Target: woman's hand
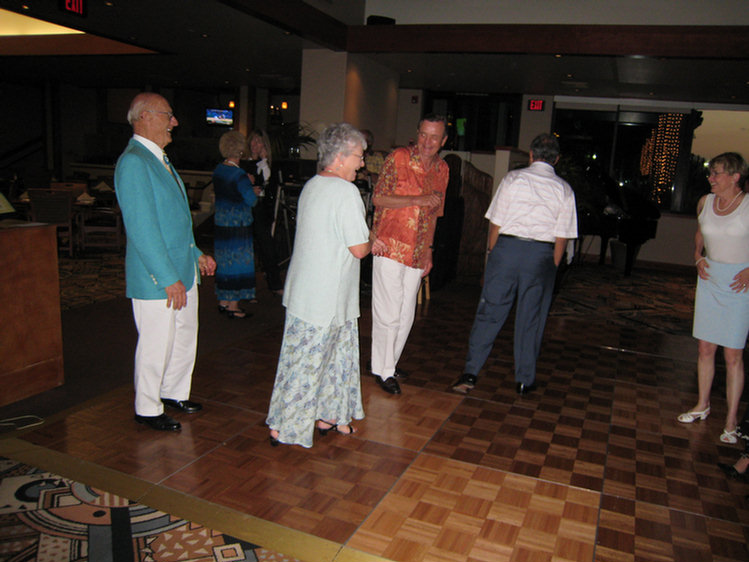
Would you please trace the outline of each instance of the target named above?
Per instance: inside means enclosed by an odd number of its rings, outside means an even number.
[[[430,209],[440,206],[442,199],[439,193],[435,193],[424,195],[414,197],[418,206],[426,207]]]
[[[708,280],[710,276],[707,270],[710,267],[706,259],[703,257],[698,259],[695,265],[696,265],[698,276],[704,280]]]
[[[386,253],[388,249],[386,243],[377,237],[372,243],[371,251],[372,255],[378,256],[382,256]]]
[[[733,291],[737,292],[746,292],[749,288],[749,268],[747,268],[737,273],[732,282],[730,286]]]

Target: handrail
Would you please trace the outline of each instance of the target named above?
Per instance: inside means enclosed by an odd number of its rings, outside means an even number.
[[[30,140],[11,149],[0,155],[0,169],[9,167],[21,160],[36,152],[43,150],[44,144],[41,136]]]

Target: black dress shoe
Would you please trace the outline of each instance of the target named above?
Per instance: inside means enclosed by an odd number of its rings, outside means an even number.
[[[380,377],[376,375],[376,380],[382,389],[391,394],[401,394],[401,390],[399,385],[395,378],[396,377],[390,377],[384,380]]]
[[[465,373],[458,378],[458,379],[451,387],[451,391],[461,394],[468,394],[475,386],[477,382],[477,376],[467,373]]]
[[[140,424],[144,424],[153,429],[161,431],[177,431],[181,429],[181,424],[167,415],[163,413],[158,416],[145,416],[135,415],[135,421]]]
[[[161,400],[164,405],[171,408],[187,413],[194,413],[199,411],[202,409],[202,405],[199,403],[193,402],[189,400],[178,400],[168,399],[162,398]]]
[[[535,383],[527,384],[518,382],[516,385],[516,390],[517,394],[521,395],[525,395],[537,389]]]
[[[409,377],[408,373],[396,367],[394,373],[394,377],[404,379]]]

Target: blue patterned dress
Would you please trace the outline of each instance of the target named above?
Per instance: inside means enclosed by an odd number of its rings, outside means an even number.
[[[217,267],[215,278],[215,291],[218,299],[229,301],[250,300],[255,298],[255,277],[252,229],[253,217],[252,210],[257,200],[251,181],[243,169],[222,163],[217,166],[213,174],[213,181],[216,199],[215,208],[214,250]]]

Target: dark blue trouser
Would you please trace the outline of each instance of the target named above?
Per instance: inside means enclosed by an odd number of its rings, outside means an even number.
[[[536,363],[551,302],[556,271],[553,259],[553,244],[529,241],[501,235],[488,258],[483,288],[470,336],[464,373],[478,375],[492,349],[495,340],[517,298],[514,340],[515,380],[530,385],[535,381]]]

